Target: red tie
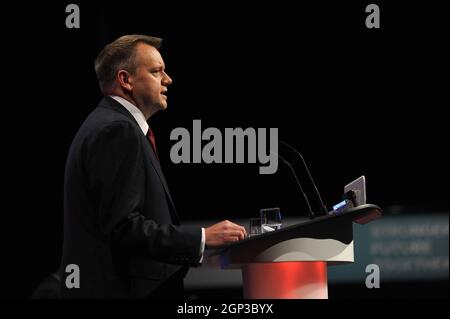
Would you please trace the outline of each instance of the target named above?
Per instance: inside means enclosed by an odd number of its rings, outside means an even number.
[[[158,159],[159,161],[159,157],[156,149],[156,144],[154,134],[151,128],[149,127],[147,134],[147,136],[149,139],[154,151],[156,156]]]

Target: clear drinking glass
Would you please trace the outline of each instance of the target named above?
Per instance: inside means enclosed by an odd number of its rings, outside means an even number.
[[[282,226],[282,220],[281,215],[280,208],[266,208],[260,210],[261,228],[261,232],[264,233],[274,231],[280,229]]]
[[[257,235],[261,234],[261,218],[250,218],[249,220],[249,224],[248,237],[256,236]]]

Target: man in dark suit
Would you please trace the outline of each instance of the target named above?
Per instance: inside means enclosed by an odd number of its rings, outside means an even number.
[[[96,60],[95,69],[104,98],[86,119],[73,140],[66,163],[64,198],[64,238],[61,274],[61,297],[74,298],[134,298],[182,296],[183,280],[189,266],[196,266],[201,262],[205,246],[215,247],[244,238],[246,234],[244,227],[228,221],[223,221],[207,228],[181,226],[163,173],[160,166],[152,132],[146,121],[156,112],[167,108],[167,88],[173,82],[166,73],[164,62],[158,50],[162,39],[140,35],[128,35],[115,40],[102,50]],[[79,285],[70,285],[71,280],[65,270],[68,265],[77,265],[79,270]]]

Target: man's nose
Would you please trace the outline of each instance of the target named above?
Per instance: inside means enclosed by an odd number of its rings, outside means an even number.
[[[166,72],[164,72],[163,83],[163,84],[167,86],[171,84],[172,82],[172,80]]]

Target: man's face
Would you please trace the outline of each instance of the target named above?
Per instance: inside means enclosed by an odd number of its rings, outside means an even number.
[[[158,50],[150,45],[139,43],[136,48],[136,56],[137,68],[134,74],[130,76],[129,80],[132,85],[132,90],[131,94],[134,100],[140,108],[150,112],[152,114],[159,110],[163,110],[167,108],[167,95],[166,97],[167,88],[172,82],[171,78],[165,73],[165,64]]]

